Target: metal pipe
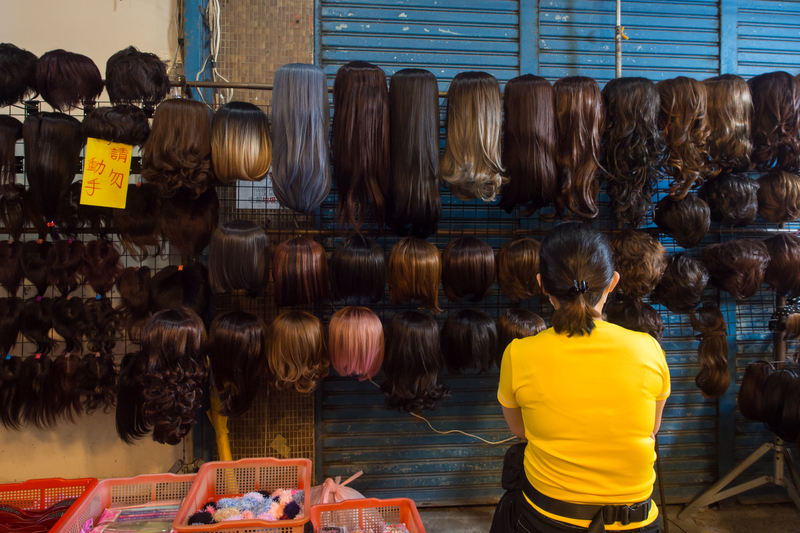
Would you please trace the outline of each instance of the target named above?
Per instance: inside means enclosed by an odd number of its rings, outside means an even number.
[[[615,74],[616,79],[622,77],[622,67],[621,63],[622,59],[622,50],[621,46],[622,42],[621,13],[621,0],[616,0],[616,16],[615,39],[615,65],[616,67]]]

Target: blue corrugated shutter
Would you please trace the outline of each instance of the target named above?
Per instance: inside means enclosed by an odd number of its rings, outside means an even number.
[[[788,71],[794,75],[800,72],[800,1],[738,0],[738,74],[747,78],[763,73],[779,70]]]

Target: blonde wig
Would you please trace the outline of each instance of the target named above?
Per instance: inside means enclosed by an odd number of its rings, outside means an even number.
[[[258,106],[244,102],[230,102],[220,107],[213,117],[211,131],[211,152],[214,171],[220,182],[229,183],[237,180],[250,181],[259,181],[264,179],[269,171],[272,159],[271,141],[268,117]]]

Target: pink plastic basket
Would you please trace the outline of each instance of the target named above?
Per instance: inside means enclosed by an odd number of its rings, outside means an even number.
[[[0,504],[13,506],[23,510],[44,510],[57,503],[67,499],[76,498],[69,510],[59,520],[51,530],[56,532],[63,523],[70,512],[80,506],[86,499],[91,491],[98,483],[96,478],[67,479],[57,478],[32,480],[21,483],[0,484]]]
[[[404,523],[410,533],[426,533],[421,519],[413,501],[407,498],[381,499],[370,498],[350,500],[338,503],[314,505],[312,509],[312,522],[315,533],[320,527],[330,526],[347,527],[350,532],[359,529],[372,529],[380,532],[381,524],[388,523]]]
[[[168,474],[148,474],[129,478],[108,479],[101,481],[78,503],[72,506],[50,533],[78,533],[85,522],[91,519],[96,523],[104,510],[113,506],[141,505],[152,502],[183,499],[188,493],[197,474],[178,475]]]
[[[181,507],[173,524],[173,529],[180,533],[208,532],[239,533],[303,533],[305,524],[309,522],[311,513],[310,499],[311,477],[311,461],[307,459],[290,459],[252,458],[226,462],[209,462],[201,466],[191,490]],[[298,519],[273,522],[258,520],[226,521],[218,524],[191,526],[187,525],[188,519],[210,499],[218,499],[222,497],[238,495],[253,491],[272,491],[279,488],[288,489],[300,489],[305,490],[304,517]]]

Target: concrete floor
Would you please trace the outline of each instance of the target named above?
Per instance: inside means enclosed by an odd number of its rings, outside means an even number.
[[[792,504],[775,504],[771,505],[737,505],[721,509],[711,508],[696,514],[693,518],[682,520],[676,519],[676,513],[680,510],[680,506],[669,506],[667,513],[669,520],[669,533],[800,533],[800,513]],[[453,508],[420,509],[420,514],[425,526],[427,533],[489,533],[494,507],[464,507]]]

